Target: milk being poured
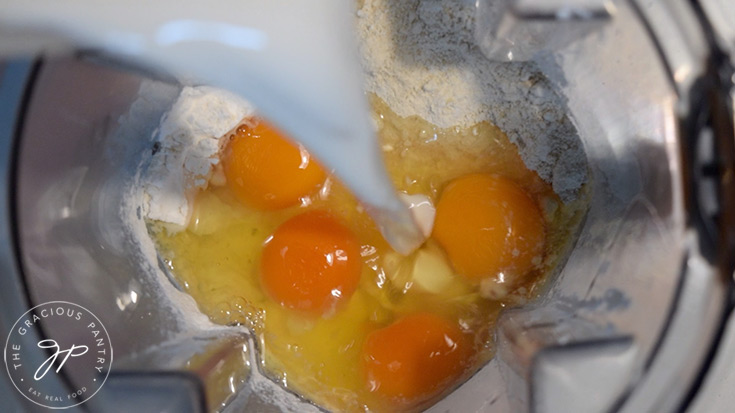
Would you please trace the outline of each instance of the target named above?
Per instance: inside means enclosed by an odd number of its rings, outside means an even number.
[[[35,28],[41,33],[36,42],[28,43],[25,36],[5,39],[0,53],[17,54],[79,47],[102,50],[114,57],[174,76],[186,83],[203,83],[229,90],[252,101],[260,112],[302,143],[326,166],[332,170],[361,199],[386,238],[398,252],[408,253],[424,241],[407,208],[399,199],[385,172],[370,120],[355,46],[350,3],[337,0],[311,2],[227,0],[211,4],[195,1],[176,2],[175,7],[165,2],[106,3],[103,7],[82,1],[62,1],[42,0],[31,3],[13,0],[5,8],[0,24],[9,33],[27,33]]]

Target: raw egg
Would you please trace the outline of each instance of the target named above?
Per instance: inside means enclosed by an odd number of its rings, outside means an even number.
[[[269,123],[261,119],[253,119],[254,125],[245,124],[239,127],[231,138],[224,155],[224,172],[229,187],[240,201],[250,206],[265,210],[279,209],[297,204],[301,198],[315,191],[325,179],[325,173],[319,164],[313,159],[303,146],[294,143]]]
[[[402,256],[389,248],[363,207],[338,180],[327,176],[308,153],[261,120],[247,118],[221,152],[228,185],[212,185],[195,195],[196,222],[180,233],[157,232],[159,251],[181,286],[195,298],[200,310],[218,324],[246,326],[257,338],[262,374],[331,412],[389,412],[414,411],[427,406],[471,375],[494,356],[493,327],[501,310],[533,297],[580,221],[585,203],[562,205],[544,219],[535,200],[554,199],[552,187],[524,165],[516,146],[496,127],[485,122],[463,129],[441,129],[417,117],[401,118],[376,98],[372,107],[381,120],[379,132],[385,165],[398,191],[418,195],[437,208],[432,235],[412,256]],[[484,279],[501,273],[518,275],[517,282],[504,284],[503,294],[488,294],[482,288]]]
[[[458,378],[469,364],[470,346],[458,325],[431,313],[416,313],[404,317],[386,327],[374,331],[368,336],[363,349],[363,362],[369,390],[390,399],[401,405],[410,405],[424,400],[446,388],[447,385]]]
[[[261,260],[261,282],[265,291],[276,301],[286,308],[322,315],[328,315],[334,312],[338,304],[349,299],[356,289],[359,282],[361,270],[360,247],[352,232],[327,213],[322,211],[311,211],[296,216],[282,224],[268,240],[263,248]]]
[[[438,203],[433,235],[446,251],[456,271],[471,280],[480,280],[489,276],[506,277],[522,277],[542,262],[545,244],[545,223],[537,204],[519,185],[504,177],[491,174],[470,174],[451,181],[442,192]]]

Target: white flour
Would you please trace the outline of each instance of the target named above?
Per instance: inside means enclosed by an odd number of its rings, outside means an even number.
[[[177,228],[185,228],[191,214],[190,203],[192,196],[199,190],[206,188],[212,175],[214,166],[219,163],[220,140],[224,135],[235,127],[246,117],[254,114],[254,107],[247,102],[230,93],[211,87],[185,87],[171,109],[163,118],[154,139],[157,148],[146,171],[144,180],[146,200],[143,204],[145,217],[170,224]]]
[[[400,116],[417,115],[442,128],[470,126],[481,121],[489,121],[501,128],[518,147],[525,164],[551,184],[564,201],[573,200],[586,178],[586,160],[581,142],[574,127],[566,116],[565,102],[554,90],[551,84],[532,63],[496,63],[488,61],[475,44],[473,36],[475,3],[464,0],[423,1],[415,0],[366,0],[357,13],[357,22],[366,77],[366,88],[380,97]]]

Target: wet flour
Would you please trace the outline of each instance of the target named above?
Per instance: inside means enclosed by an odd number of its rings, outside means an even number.
[[[413,0],[394,1],[386,0],[366,0],[356,13],[367,90],[381,97],[399,116],[417,115],[441,128],[470,126],[482,121],[489,121],[503,130],[518,148],[525,164],[552,185],[555,191],[565,202],[575,198],[586,179],[586,160],[582,144],[573,125],[567,116],[565,101],[533,63],[501,63],[489,61],[475,44],[473,36],[475,3],[464,0],[427,1]]]

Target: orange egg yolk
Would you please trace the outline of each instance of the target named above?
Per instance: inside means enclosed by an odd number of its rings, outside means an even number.
[[[223,165],[228,186],[239,200],[248,205],[265,210],[278,209],[297,204],[301,198],[313,192],[325,179],[325,173],[302,146],[293,143],[280,132],[264,120],[258,120],[255,126],[244,126],[239,127],[226,148]]]
[[[471,280],[479,280],[489,276],[522,277],[540,264],[543,257],[545,238],[545,223],[537,205],[522,188],[507,178],[489,174],[470,174],[451,181],[444,189],[437,204],[433,236],[443,247],[456,271]]]
[[[361,272],[360,245],[353,233],[327,213],[322,211],[311,211],[296,216],[281,224],[264,245],[261,258],[261,284],[270,297],[285,307],[317,315],[328,315],[335,310],[340,303],[349,299],[357,288]]]
[[[416,313],[404,317],[384,328],[373,331],[367,338],[363,348],[363,362],[370,391],[389,399],[395,403],[406,405],[419,403],[439,393],[449,384],[460,376],[468,365],[470,353],[469,343],[457,325],[439,316],[429,313]]]

